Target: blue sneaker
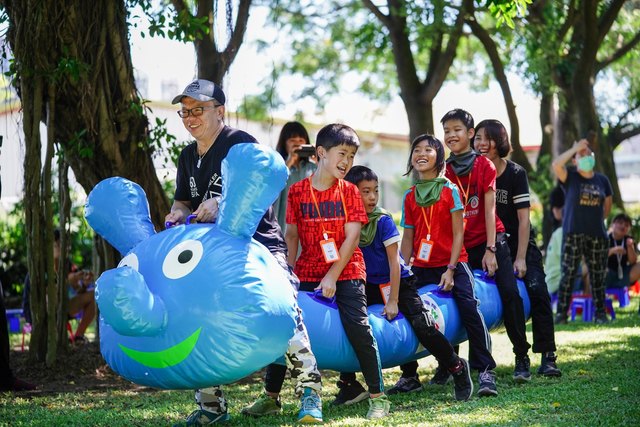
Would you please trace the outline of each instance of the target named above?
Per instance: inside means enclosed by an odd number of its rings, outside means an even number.
[[[313,389],[306,387],[308,388],[304,388],[304,392],[301,398],[301,408],[298,417],[298,422],[308,424],[323,423],[322,412],[322,404],[319,395]]]

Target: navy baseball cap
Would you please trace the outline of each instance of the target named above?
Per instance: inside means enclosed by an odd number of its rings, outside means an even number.
[[[209,80],[199,79],[190,83],[181,94],[173,98],[172,104],[180,103],[183,97],[189,97],[201,101],[210,101],[215,100],[222,105],[225,105],[226,98],[222,88]]]

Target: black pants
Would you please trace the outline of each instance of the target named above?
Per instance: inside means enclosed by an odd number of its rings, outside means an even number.
[[[530,302],[532,324],[533,340],[533,352],[538,353],[543,353],[556,351],[554,332],[553,312],[546,282],[542,255],[538,247],[533,242],[529,242],[526,254],[527,273],[523,279]],[[511,253],[516,253],[517,248],[510,244]]]
[[[435,327],[435,323],[431,316],[425,308],[415,286],[416,280],[414,275],[405,279],[401,279],[398,300],[398,306],[399,310],[409,321],[420,343],[447,368],[452,368],[456,366],[459,359],[446,337]],[[384,304],[378,285],[369,283],[366,287],[367,305],[380,304]],[[347,382],[355,381],[355,373],[340,373],[340,379]]]
[[[514,273],[512,260],[505,233],[498,233],[496,240],[496,259],[498,266],[495,275],[495,279],[503,307],[503,318],[507,334],[513,346],[513,351],[516,356],[522,356],[526,355],[530,347],[527,341],[523,301],[519,294],[516,279]],[[469,257],[469,264],[472,269],[482,269],[482,260],[486,252],[486,243],[467,249]]]
[[[0,309],[4,318],[4,324],[0,326],[0,385],[9,386],[13,383],[13,374],[10,365],[10,349],[9,334],[6,316],[6,308],[4,304],[4,293],[0,282]]]
[[[454,286],[451,291],[469,340],[469,362],[470,368],[480,371],[495,369],[496,364],[491,354],[491,339],[485,323],[479,308],[479,302],[475,297],[473,290],[473,274],[466,263],[459,262],[454,273]],[[438,284],[447,267],[429,268],[414,267],[412,269],[416,277],[418,284]],[[401,365],[403,377],[417,376],[418,361],[414,361]]]
[[[606,315],[605,306],[605,297],[604,280],[606,275],[608,252],[608,239],[605,237],[595,237],[590,235],[569,233],[563,238],[562,272],[558,296],[558,304],[557,313],[562,313],[566,314],[568,310],[572,293],[571,286],[575,279],[582,255],[584,256],[588,269],[592,295],[597,315]]]
[[[367,305],[367,298],[365,292],[365,283],[361,280],[346,280],[336,282],[336,292],[335,296],[342,324],[346,334],[355,352],[369,392],[373,394],[380,393],[384,391],[381,367],[377,345],[368,320]],[[312,292],[318,286],[319,282],[300,282],[300,291]],[[265,379],[267,384],[265,389],[269,390],[269,382],[275,377],[267,375]]]

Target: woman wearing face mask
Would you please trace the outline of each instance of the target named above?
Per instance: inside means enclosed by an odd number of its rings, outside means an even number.
[[[575,279],[580,261],[583,255],[587,264],[592,288],[592,295],[596,310],[595,321],[599,325],[608,322],[604,304],[605,300],[604,282],[607,266],[608,244],[604,221],[610,212],[612,201],[612,188],[607,176],[594,171],[595,158],[587,140],[582,139],[562,154],[553,162],[552,167],[565,192],[565,203],[563,219],[564,249],[562,257],[562,275],[560,283],[558,305],[555,324],[567,323],[567,313],[571,296],[571,285]],[[571,159],[576,168],[567,168],[566,164]]]

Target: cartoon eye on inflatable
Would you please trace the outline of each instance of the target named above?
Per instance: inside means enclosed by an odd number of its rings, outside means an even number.
[[[138,271],[139,267],[139,263],[137,255],[133,253],[127,255],[119,262],[118,267],[121,267],[128,266],[137,271]]]
[[[201,242],[197,240],[185,240],[170,250],[166,256],[162,266],[162,270],[166,277],[170,279],[178,279],[183,277],[190,273],[198,264],[202,257],[203,253],[203,246]]]

